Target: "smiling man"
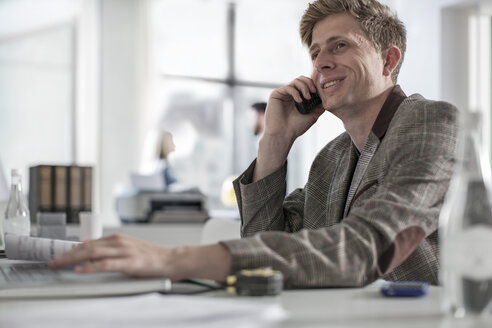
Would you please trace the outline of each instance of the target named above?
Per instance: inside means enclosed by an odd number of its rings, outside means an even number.
[[[438,280],[438,216],[452,173],[456,133],[456,109],[447,103],[430,101],[419,95],[406,96],[396,82],[406,45],[406,34],[403,24],[388,8],[373,0],[318,0],[309,6],[301,21],[300,31],[302,40],[309,50],[313,65],[312,78],[302,76],[271,94],[266,112],[265,130],[256,160],[236,182],[235,186],[242,217],[241,235],[246,239],[226,243],[233,256],[233,267],[270,265],[286,273],[288,284],[299,286],[362,286],[378,278],[393,280],[423,280],[436,284]],[[285,197],[286,159],[293,142],[316,122],[324,112],[330,112],[342,120],[346,131],[323,148],[314,160],[306,185]],[[311,92],[318,92],[323,102],[312,114],[302,115],[295,109],[294,101],[301,102],[301,94],[309,100]]]
[[[423,280],[436,284],[439,264],[437,227],[439,213],[453,168],[456,133],[456,109],[448,103],[427,100],[418,94],[407,97],[396,82],[405,49],[405,30],[402,23],[388,8],[373,0],[318,0],[309,6],[301,21],[301,38],[309,50],[313,65],[312,77],[297,77],[291,83],[272,92],[267,106],[264,133],[260,141],[258,157],[234,183],[242,220],[241,233],[243,238],[213,245],[166,248],[117,235],[85,244],[51,263],[52,267],[89,261],[76,267],[77,272],[118,271],[137,276],[166,276],[177,280],[185,278],[208,278],[223,281],[227,275],[241,269],[268,266],[283,272],[287,287],[363,286],[379,278],[391,280]],[[292,144],[326,112],[330,112],[343,121],[346,131],[324,147],[314,159],[306,185],[285,197],[286,160]],[[299,114],[294,103],[310,97],[310,92],[318,92],[323,103],[308,115]]]

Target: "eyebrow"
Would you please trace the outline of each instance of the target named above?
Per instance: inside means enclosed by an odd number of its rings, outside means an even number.
[[[337,39],[344,38],[340,35],[336,35],[327,39],[324,43],[328,43],[332,42]],[[319,44],[317,43],[313,43],[309,48],[309,53],[311,53],[312,52],[314,48],[319,47]]]

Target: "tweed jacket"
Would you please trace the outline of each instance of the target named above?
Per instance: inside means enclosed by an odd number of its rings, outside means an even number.
[[[287,287],[363,286],[379,278],[390,280],[421,280],[436,284],[438,280],[439,259],[437,230],[439,214],[453,169],[457,127],[456,108],[447,103],[427,100],[417,94],[407,97],[396,85],[382,108],[360,155],[346,131],[329,143],[320,151],[312,164],[306,185],[285,197],[286,164],[275,172],[259,181],[252,183],[255,162],[233,183],[241,215],[241,239],[221,242],[232,254],[231,272],[246,268],[269,266],[282,272]]]

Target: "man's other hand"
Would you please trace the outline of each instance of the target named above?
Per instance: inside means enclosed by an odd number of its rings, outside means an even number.
[[[66,266],[75,266],[73,271],[83,274],[99,272],[120,272],[130,276],[139,277],[166,277],[176,281],[189,278],[202,278],[223,281],[229,273],[230,267],[230,253],[225,247],[219,244],[200,246],[165,247],[135,239],[121,234],[116,234],[104,238],[84,243],[50,262],[49,267],[55,269]]]

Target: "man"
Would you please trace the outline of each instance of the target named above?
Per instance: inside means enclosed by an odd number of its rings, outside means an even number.
[[[283,272],[286,287],[362,286],[380,277],[390,280],[422,280],[437,283],[438,259],[437,230],[439,213],[452,171],[456,129],[456,109],[449,104],[429,101],[418,95],[407,97],[395,83],[405,48],[405,31],[401,22],[384,6],[373,0],[318,0],[309,6],[301,21],[301,38],[309,48],[313,64],[312,78],[302,76],[271,93],[266,113],[264,134],[260,142],[257,159],[234,184],[241,213],[243,239],[223,242],[216,245],[164,248],[120,236],[112,236],[82,246],[51,263],[53,267],[91,260],[93,262],[75,267],[77,272],[119,271],[138,276],[167,276],[176,280],[189,277],[207,278],[223,281],[227,275],[240,269],[270,266]],[[305,188],[294,191],[284,199],[286,159],[294,140],[310,128],[326,110],[343,120],[346,131],[322,149],[314,161]],[[307,116],[297,112],[293,101],[301,102],[301,93],[309,100],[311,92],[318,92],[323,103]]]
[[[263,102],[258,102],[256,103],[255,103],[251,106],[254,110],[254,135],[256,136],[261,136],[264,130],[264,120],[267,103]]]

